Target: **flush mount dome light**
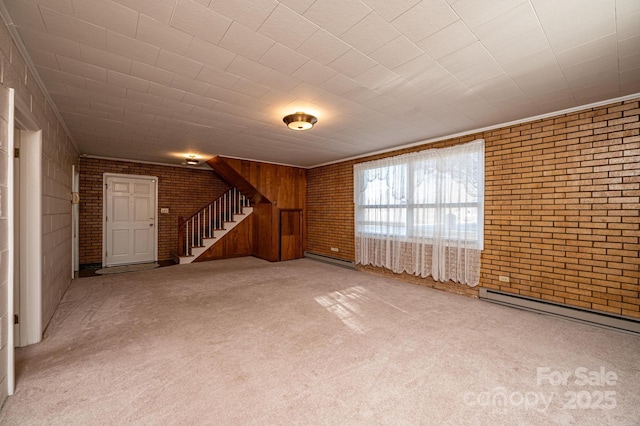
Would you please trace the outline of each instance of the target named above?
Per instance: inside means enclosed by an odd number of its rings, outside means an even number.
[[[301,112],[296,112],[296,113],[288,115],[283,118],[284,123],[288,126],[289,129],[296,130],[307,130],[312,128],[314,124],[316,124],[318,120],[315,116]]]
[[[195,159],[195,155],[189,155],[187,159],[185,160],[187,165],[197,165],[199,164],[199,160]]]

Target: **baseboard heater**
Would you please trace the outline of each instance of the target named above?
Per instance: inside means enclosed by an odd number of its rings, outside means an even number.
[[[346,260],[318,254],[309,252],[305,252],[304,254],[306,258],[308,258],[319,261],[351,269],[357,269],[355,263],[351,261]]]
[[[575,308],[553,302],[545,301],[529,297],[500,291],[481,287],[479,290],[479,298],[494,303],[545,314],[594,325],[616,330],[640,335],[640,320],[579,308]]]

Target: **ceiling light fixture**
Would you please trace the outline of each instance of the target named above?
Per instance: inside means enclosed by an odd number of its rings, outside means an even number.
[[[195,155],[189,155],[187,159],[185,160],[187,165],[197,165],[199,164],[199,160],[195,159]]]
[[[284,123],[288,126],[289,129],[296,130],[307,130],[312,128],[316,124],[318,120],[315,116],[301,112],[296,112],[296,113],[288,115],[283,118]]]

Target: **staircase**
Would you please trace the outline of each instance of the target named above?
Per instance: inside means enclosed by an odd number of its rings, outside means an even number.
[[[178,257],[180,265],[193,262],[242,221],[252,214],[253,210],[248,199],[235,188],[231,189],[187,219],[178,218]]]

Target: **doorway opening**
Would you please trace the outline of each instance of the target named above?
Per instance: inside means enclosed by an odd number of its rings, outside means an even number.
[[[14,346],[20,347],[40,342],[42,335],[42,310],[41,306],[42,292],[42,142],[42,132],[27,108],[20,108],[20,104],[16,98],[14,129],[14,159],[13,170],[13,220],[14,234],[13,249],[14,255],[13,264],[14,268],[13,281],[14,335]]]
[[[80,178],[78,166],[72,164],[72,243],[72,259],[71,278],[73,279],[79,271],[79,182]]]

